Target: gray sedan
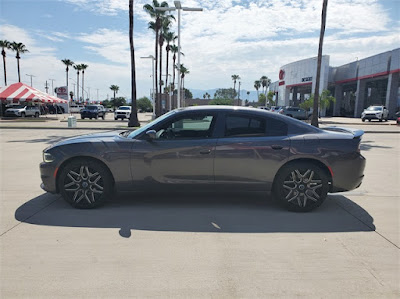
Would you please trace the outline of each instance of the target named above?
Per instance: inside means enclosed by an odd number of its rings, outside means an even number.
[[[260,191],[271,192],[287,209],[297,211],[309,211],[321,205],[329,192],[339,192],[355,189],[362,183],[365,159],[360,153],[360,144],[363,131],[339,128],[319,129],[297,120],[264,110],[229,106],[204,106],[178,109],[164,115],[138,130],[101,133],[71,138],[57,143],[43,151],[43,161],[40,165],[42,188],[48,192],[59,193],[73,206],[79,208],[93,208],[112,198],[115,191],[157,191],[176,190],[191,191],[200,190],[223,191]]]

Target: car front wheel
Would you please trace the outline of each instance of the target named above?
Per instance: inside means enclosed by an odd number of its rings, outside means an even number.
[[[111,197],[113,188],[112,183],[112,178],[108,170],[101,164],[95,161],[79,159],[68,163],[62,170],[58,181],[60,193],[66,201],[70,203],[73,207],[86,209],[89,208],[94,208],[104,203],[107,199]]]
[[[299,212],[308,212],[320,206],[326,198],[329,187],[328,175],[319,167],[310,163],[298,162],[283,167],[279,172],[274,183],[274,196],[289,210]]]

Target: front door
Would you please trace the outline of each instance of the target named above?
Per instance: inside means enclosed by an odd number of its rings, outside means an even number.
[[[213,135],[216,119],[216,114],[200,112],[196,113],[191,112],[182,114],[167,122],[153,128],[156,132],[156,139],[147,140],[144,138],[135,142],[133,146],[131,170],[134,184],[146,188],[159,188],[170,187],[175,188],[178,184],[182,188],[186,187],[191,188],[196,187],[214,185],[214,179],[213,166],[214,160],[215,148],[217,140]]]

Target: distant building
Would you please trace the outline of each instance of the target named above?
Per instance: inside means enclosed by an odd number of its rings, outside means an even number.
[[[332,95],[336,98],[336,103],[322,113],[328,116],[337,116],[360,117],[361,113],[363,109],[373,104],[384,105],[388,108],[390,117],[393,117],[396,112],[400,109],[400,90],[399,86],[400,60],[400,48],[394,50],[382,53],[344,65],[337,67],[331,67],[329,64],[329,55],[322,56],[320,86],[320,93],[325,89],[330,90]],[[317,63],[317,57],[305,59],[282,66],[279,72],[279,81],[273,82],[270,86],[270,91],[275,92],[275,98],[279,106],[297,106],[311,95],[315,89],[315,82]]]

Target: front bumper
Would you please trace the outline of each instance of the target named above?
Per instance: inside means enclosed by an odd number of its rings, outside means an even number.
[[[56,177],[58,169],[56,166],[51,163],[47,163],[44,162],[40,163],[40,172],[42,181],[41,188],[46,191],[52,193],[58,193],[56,182]]]
[[[362,116],[362,119],[382,119],[382,115],[379,115],[379,116],[375,114],[364,114],[366,115]]]
[[[119,118],[123,119],[128,118],[129,118],[129,115],[128,115],[124,113],[118,113],[114,115],[114,118],[118,119]]]

